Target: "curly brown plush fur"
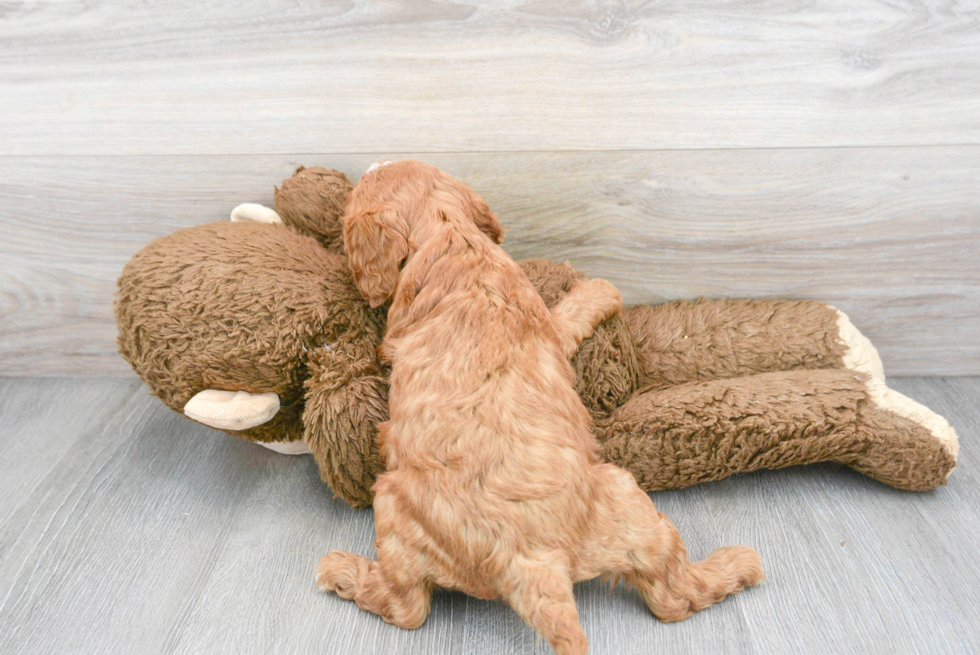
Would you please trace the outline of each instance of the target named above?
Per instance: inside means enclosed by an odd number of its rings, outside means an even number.
[[[344,249],[341,218],[344,212],[347,199],[353,187],[347,176],[340,172],[317,167],[307,168],[300,165],[292,177],[283,181],[281,187],[275,188],[274,197],[278,212],[285,223],[295,231],[316,238],[328,252],[344,256]]]
[[[943,418],[888,388],[875,350],[837,309],[815,301],[702,300],[629,307],[597,327],[572,359],[578,393],[593,418],[604,458],[630,470],[645,490],[678,488],[746,471],[825,461],[841,462],[882,482],[902,489],[927,490],[943,484],[956,463],[956,434]],[[301,169],[276,192],[277,209],[285,224],[218,223],[183,230],[150,243],[127,264],[120,279],[116,306],[120,350],[153,392],[177,412],[190,398],[206,388],[278,393],[282,409],[269,422],[232,435],[260,442],[305,440],[332,490],[356,507],[371,503],[371,486],[384,465],[374,443],[377,423],[387,419],[387,373],[375,355],[384,331],[384,312],[371,309],[355,287],[339,244],[342,209],[352,186],[344,174],[320,168]],[[534,259],[520,265],[550,308],[583,276],[567,264]]]

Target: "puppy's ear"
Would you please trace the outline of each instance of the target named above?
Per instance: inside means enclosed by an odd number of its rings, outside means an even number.
[[[447,176],[456,193],[464,200],[468,213],[479,229],[483,232],[495,243],[500,244],[504,237],[505,230],[495,215],[491,212],[487,203],[476,191],[464,183],[451,177]]]
[[[493,212],[491,212],[487,203],[474,190],[467,188],[472,194],[469,205],[469,209],[474,221],[480,230],[487,234],[493,242],[499,244],[503,241],[505,230]]]
[[[402,266],[409,253],[407,234],[407,225],[393,209],[382,209],[349,214],[344,221],[344,244],[355,283],[362,294],[372,307],[377,307],[390,299],[394,292]]]

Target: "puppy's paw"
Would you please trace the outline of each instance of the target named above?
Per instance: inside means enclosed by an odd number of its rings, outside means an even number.
[[[334,592],[346,599],[352,599],[357,591],[362,560],[366,570],[367,559],[356,555],[341,551],[334,551],[321,559],[316,568],[316,583],[318,588],[323,591]]]
[[[592,307],[597,319],[596,324],[605,320],[619,313],[623,306],[623,299],[618,289],[608,281],[600,278],[594,278],[574,284],[569,293],[581,294],[583,298],[583,304]]]
[[[735,593],[746,587],[753,586],[765,580],[765,575],[761,558],[758,552],[747,546],[728,546],[717,549],[711,556],[719,568],[727,573],[731,581],[731,586],[727,593]]]

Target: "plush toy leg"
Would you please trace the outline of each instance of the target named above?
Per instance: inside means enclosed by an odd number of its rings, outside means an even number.
[[[194,420],[217,429],[238,431],[248,429],[265,423],[272,419],[279,410],[280,406],[278,395],[274,393],[253,394],[243,391],[233,391],[209,389],[196,394],[184,405],[184,414]]]
[[[245,203],[239,205],[232,210],[230,218],[231,222],[241,222],[248,221],[271,224],[283,222],[278,213],[272,209],[259,204],[249,203]]]
[[[303,414],[304,440],[309,446],[318,465],[322,479],[329,484],[335,494],[354,507],[365,507],[371,504],[373,496],[372,486],[385,465],[376,441],[378,424],[388,420],[387,383],[378,365],[372,343],[355,344],[339,341],[328,350],[323,348],[311,351],[308,363],[309,377],[305,384],[305,405]]]
[[[880,381],[860,372],[844,370],[817,370],[768,373],[727,380],[698,382],[639,392],[597,427],[604,459],[630,470],[645,490],[674,489],[725,477],[737,473],[827,461],[843,463],[885,484],[905,490],[928,490],[944,483],[957,462],[957,435],[943,418],[887,387]]]
[[[806,369],[850,368],[884,379],[880,359],[870,342],[851,324],[846,315],[829,305],[813,301],[726,300],[699,299],[695,301],[676,301],[654,306],[634,306],[624,310],[623,315],[637,346],[641,385],[662,388],[687,382],[732,378],[766,372]]]

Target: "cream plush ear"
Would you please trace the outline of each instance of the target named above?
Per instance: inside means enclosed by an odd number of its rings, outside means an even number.
[[[401,268],[409,254],[409,246],[407,238],[407,223],[392,208],[378,211],[369,211],[350,215],[345,218],[344,233],[345,249],[355,283],[362,294],[372,307],[378,307],[391,298],[396,286]]]
[[[272,209],[259,204],[249,203],[245,203],[239,205],[232,210],[230,218],[232,222],[244,222],[248,221],[268,224],[283,223],[282,219],[278,213]]]

